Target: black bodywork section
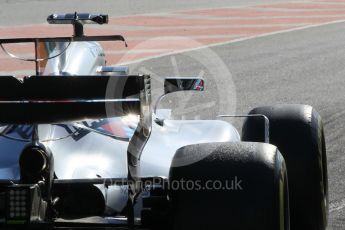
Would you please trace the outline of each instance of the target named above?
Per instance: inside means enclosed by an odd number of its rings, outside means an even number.
[[[125,115],[129,113],[140,114],[140,98],[141,82],[145,76],[84,76],[72,77],[50,76],[33,76],[25,78],[21,81],[11,76],[5,76],[0,78],[0,123],[11,124],[55,123],[78,120],[93,119]]]

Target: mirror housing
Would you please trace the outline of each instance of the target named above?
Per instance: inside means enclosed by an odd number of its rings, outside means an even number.
[[[169,77],[164,79],[164,94],[167,94],[180,91],[204,91],[204,81],[202,78],[194,77]]]
[[[163,98],[168,94],[181,91],[204,91],[204,81],[202,78],[198,77],[166,77],[164,81],[164,94],[159,97],[156,102],[153,110],[155,115],[157,115],[157,111],[158,105]],[[156,117],[155,121],[158,125],[163,126],[164,124],[164,119],[162,118]]]

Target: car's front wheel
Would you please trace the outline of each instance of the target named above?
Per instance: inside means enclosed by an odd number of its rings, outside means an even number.
[[[328,209],[328,189],[327,162],[325,140],[322,121],[320,116],[312,107],[304,105],[279,105],[275,106],[260,107],[253,109],[249,114],[258,114],[265,115],[269,120],[270,143],[278,147],[286,162],[288,174],[289,182],[291,229],[312,230],[323,230],[327,227]],[[248,118],[243,125],[242,136],[243,141],[263,142],[265,138],[265,128],[263,119],[259,118]]]

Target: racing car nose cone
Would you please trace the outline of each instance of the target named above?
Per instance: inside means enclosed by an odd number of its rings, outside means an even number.
[[[47,157],[44,150],[38,147],[30,147],[25,149],[24,150],[20,157],[20,162],[19,160],[21,170],[25,173],[31,174],[37,174],[41,172],[46,169],[47,165]]]

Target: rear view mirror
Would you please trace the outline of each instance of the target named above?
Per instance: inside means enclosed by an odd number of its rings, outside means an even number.
[[[165,78],[164,85],[164,94],[167,94],[180,91],[189,91],[187,90],[196,91],[203,91],[204,89],[204,80],[200,78],[195,77],[168,77],[170,78]]]
[[[202,78],[194,77],[169,77],[164,79],[164,94],[159,97],[156,102],[154,108],[154,113],[157,117],[157,109],[158,105],[163,98],[168,94],[175,92],[182,91],[204,91],[204,81]],[[158,118],[158,116],[155,120],[157,124],[163,126],[164,122],[164,118]]]

